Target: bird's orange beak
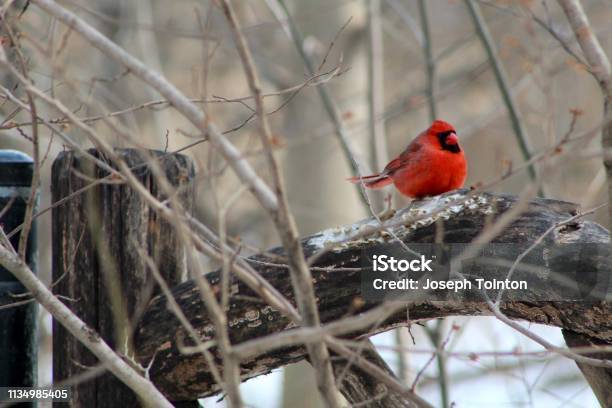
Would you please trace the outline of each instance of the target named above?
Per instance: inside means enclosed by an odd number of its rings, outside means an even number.
[[[447,136],[447,137],[445,141],[447,145],[457,145],[459,141],[458,136],[454,132]]]

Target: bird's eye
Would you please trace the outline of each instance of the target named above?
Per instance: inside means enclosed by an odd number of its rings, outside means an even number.
[[[454,130],[439,132],[437,135],[440,145],[441,149],[449,151],[453,153],[457,153],[461,151],[461,149],[458,144],[458,139]]]

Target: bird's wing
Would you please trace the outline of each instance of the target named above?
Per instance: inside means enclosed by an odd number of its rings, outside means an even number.
[[[384,170],[382,174],[388,175],[392,175],[396,171],[415,159],[415,154],[422,148],[422,144],[415,140],[408,145],[408,146],[399,156],[388,163]]]

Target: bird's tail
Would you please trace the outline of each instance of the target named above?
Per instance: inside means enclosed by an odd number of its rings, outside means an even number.
[[[392,180],[390,176],[382,174],[376,174],[374,175],[358,177],[351,177],[346,179],[354,184],[363,183],[365,187],[373,189],[381,188],[392,183]]]

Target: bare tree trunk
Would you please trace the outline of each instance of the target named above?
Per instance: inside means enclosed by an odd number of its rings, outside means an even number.
[[[577,40],[588,63],[590,72],[598,82],[602,93],[604,110],[602,130],[602,147],[604,151],[604,163],[607,174],[608,184],[609,202],[612,203],[612,69],[610,60],[593,31],[587,16],[581,4],[580,0],[558,0],[573,30]],[[612,205],[608,205],[609,215],[609,227],[612,226]]]
[[[572,28],[583,53],[589,65],[590,72],[598,82],[601,89],[603,100],[602,147],[604,153],[603,163],[606,170],[608,187],[608,227],[612,230],[612,69],[610,60],[593,31],[587,16],[579,0],[558,0]],[[586,378],[602,406],[612,406],[612,370],[603,368],[586,366],[578,363],[579,367]],[[599,342],[595,339],[581,334],[564,331],[564,336],[568,344],[575,346],[588,346]]]

